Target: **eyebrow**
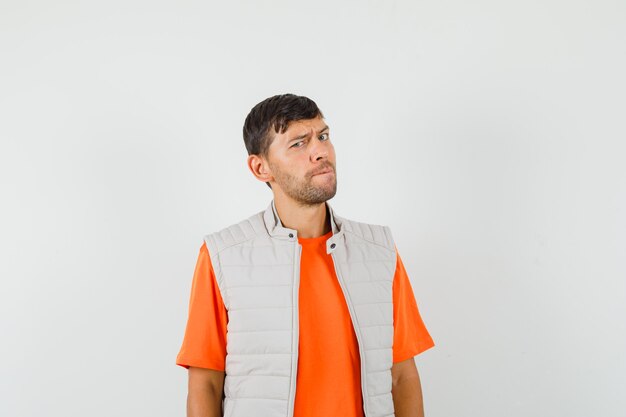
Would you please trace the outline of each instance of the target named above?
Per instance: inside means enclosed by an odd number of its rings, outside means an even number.
[[[303,139],[308,136],[308,133],[301,135],[288,140],[287,142],[288,144],[296,140],[300,140]],[[325,125],[326,126],[317,132],[318,135],[325,131],[329,130],[329,126]]]

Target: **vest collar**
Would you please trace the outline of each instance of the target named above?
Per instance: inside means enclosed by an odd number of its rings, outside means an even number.
[[[298,235],[297,229],[286,228],[282,223],[277,212],[274,199],[273,198],[263,214],[263,219],[268,232],[271,237],[282,238],[290,240],[297,241]],[[341,219],[336,216],[333,209],[327,200],[325,203],[328,209],[330,216],[330,222],[333,235],[326,240],[327,254],[333,251],[342,238],[344,231],[342,225]]]

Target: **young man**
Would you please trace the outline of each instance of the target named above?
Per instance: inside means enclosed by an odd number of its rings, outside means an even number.
[[[229,417],[423,417],[422,392],[414,356],[435,345],[420,316],[409,280],[388,227],[349,220],[336,214],[327,201],[335,196],[337,184],[335,151],[322,113],[314,102],[306,97],[285,94],[271,97],[254,106],[245,120],[243,134],[248,154],[248,166],[253,175],[272,189],[273,199],[267,208],[240,222],[204,236],[193,278],[186,333],[175,363],[189,369],[187,416],[192,417],[224,416]]]

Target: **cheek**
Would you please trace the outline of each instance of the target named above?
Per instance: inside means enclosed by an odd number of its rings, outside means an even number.
[[[335,150],[333,145],[331,144],[330,143],[329,150],[329,156],[333,161],[335,158]]]
[[[302,167],[307,166],[307,161],[305,156],[301,157],[300,156],[296,157],[293,157],[283,160],[280,169],[282,173],[288,176],[295,177],[300,177],[306,175],[306,171],[303,170]]]

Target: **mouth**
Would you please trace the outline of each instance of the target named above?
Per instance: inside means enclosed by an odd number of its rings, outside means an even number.
[[[326,174],[333,173],[333,170],[331,169],[326,169],[324,170],[313,175],[313,176],[322,175]]]
[[[326,168],[318,172],[317,172],[311,176],[313,177],[317,175],[329,174],[334,171],[333,170],[332,168]]]

